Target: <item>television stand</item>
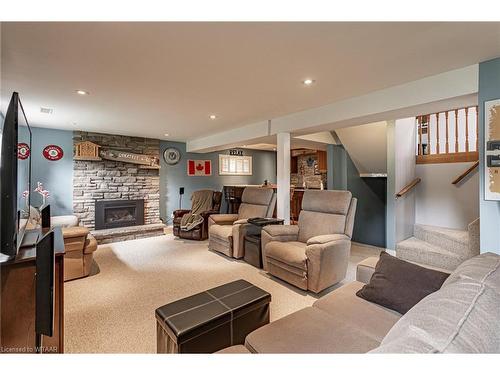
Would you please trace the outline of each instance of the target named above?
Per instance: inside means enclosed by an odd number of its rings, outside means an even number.
[[[0,321],[0,346],[5,352],[14,353],[35,353],[39,342],[37,339],[35,329],[36,299],[34,286],[36,269],[36,246],[21,248],[15,257],[0,258],[1,299],[0,304],[1,308]],[[55,267],[54,278],[54,331],[52,337],[43,336],[42,353],[64,353],[64,241],[61,228],[54,228]],[[37,232],[39,236],[43,235],[42,229],[34,229],[26,232],[32,231]]]

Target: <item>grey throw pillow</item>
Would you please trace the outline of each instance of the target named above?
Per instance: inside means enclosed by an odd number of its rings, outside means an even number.
[[[430,269],[397,258],[385,252],[382,252],[369,283],[364,286],[356,294],[358,297],[404,314],[426,296],[438,290],[450,274]]]

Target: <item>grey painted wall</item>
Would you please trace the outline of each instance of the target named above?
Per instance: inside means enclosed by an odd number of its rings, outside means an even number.
[[[479,174],[477,170],[472,173],[458,185],[452,185],[450,182],[470,167],[474,163],[446,163],[442,164],[420,164],[416,166],[416,176],[422,179],[416,190],[416,212],[415,219],[416,223],[423,224],[440,226],[465,230],[467,225],[479,217],[479,201],[470,197],[479,197]]]
[[[358,200],[353,236],[353,241],[386,248],[386,178],[361,178],[357,169],[353,162],[343,147],[338,145],[330,145],[327,147],[328,169],[328,184],[336,190],[349,190]]]
[[[244,184],[262,184],[266,179],[271,183],[276,183],[276,155],[274,152],[250,150],[244,150],[244,155],[249,155],[253,156],[253,176],[219,176],[218,171],[218,155],[229,153],[225,151],[206,153],[186,153],[186,143],[161,141],[160,146],[160,158],[161,162],[160,177],[160,215],[163,220],[168,219],[168,223],[171,223],[170,216],[174,210],[179,208],[179,187],[185,187],[185,193],[182,200],[182,208],[190,208],[190,199],[192,192],[201,189],[208,189],[221,190],[223,186],[233,184],[237,185]],[[187,159],[204,160],[212,160],[212,176],[187,176]],[[177,147],[181,153],[181,160],[177,165],[171,166],[166,164],[163,158],[163,152],[168,147]],[[225,203],[221,209],[225,210]]]
[[[38,181],[42,182],[45,188],[51,193],[48,202],[51,206],[51,215],[65,215],[72,214],[73,210],[72,206],[73,182],[73,132],[65,130],[58,130],[43,128],[31,127],[32,133],[32,148],[31,152],[32,168],[32,189],[36,188]],[[62,159],[57,161],[50,161],[44,158],[42,152],[45,147],[50,144],[54,144],[59,146],[63,149],[64,155]],[[32,193],[32,205],[39,206],[42,201],[40,196],[36,193]]]
[[[480,163],[479,167],[480,181],[479,189],[480,225],[480,240],[481,252],[491,252],[500,253],[500,202],[496,201],[486,201],[484,198],[484,187],[485,181],[484,177],[485,171],[484,148],[484,136],[485,132],[484,111],[484,103],[487,101],[500,98],[500,58],[492,60],[479,64],[479,141],[479,159]]]

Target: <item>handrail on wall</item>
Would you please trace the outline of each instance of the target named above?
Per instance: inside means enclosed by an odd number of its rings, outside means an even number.
[[[396,199],[397,199],[403,196],[413,189],[417,184],[421,182],[421,179],[417,177],[404,187],[401,191],[396,194]]]
[[[452,182],[452,184],[456,185],[460,182],[476,168],[479,166],[479,161],[476,161],[475,163],[464,172],[455,179]]]

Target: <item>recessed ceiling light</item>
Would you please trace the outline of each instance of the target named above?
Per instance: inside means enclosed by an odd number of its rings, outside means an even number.
[[[169,133],[165,133],[164,135],[165,137],[169,137]]]
[[[303,84],[307,86],[313,85],[312,84],[316,81],[314,80],[309,78],[304,80],[303,79]]]
[[[89,92],[84,90],[79,89],[81,90],[76,90],[76,93],[83,96],[85,95],[89,95]]]
[[[214,120],[218,117],[214,114],[212,114],[208,117],[212,120]]]

